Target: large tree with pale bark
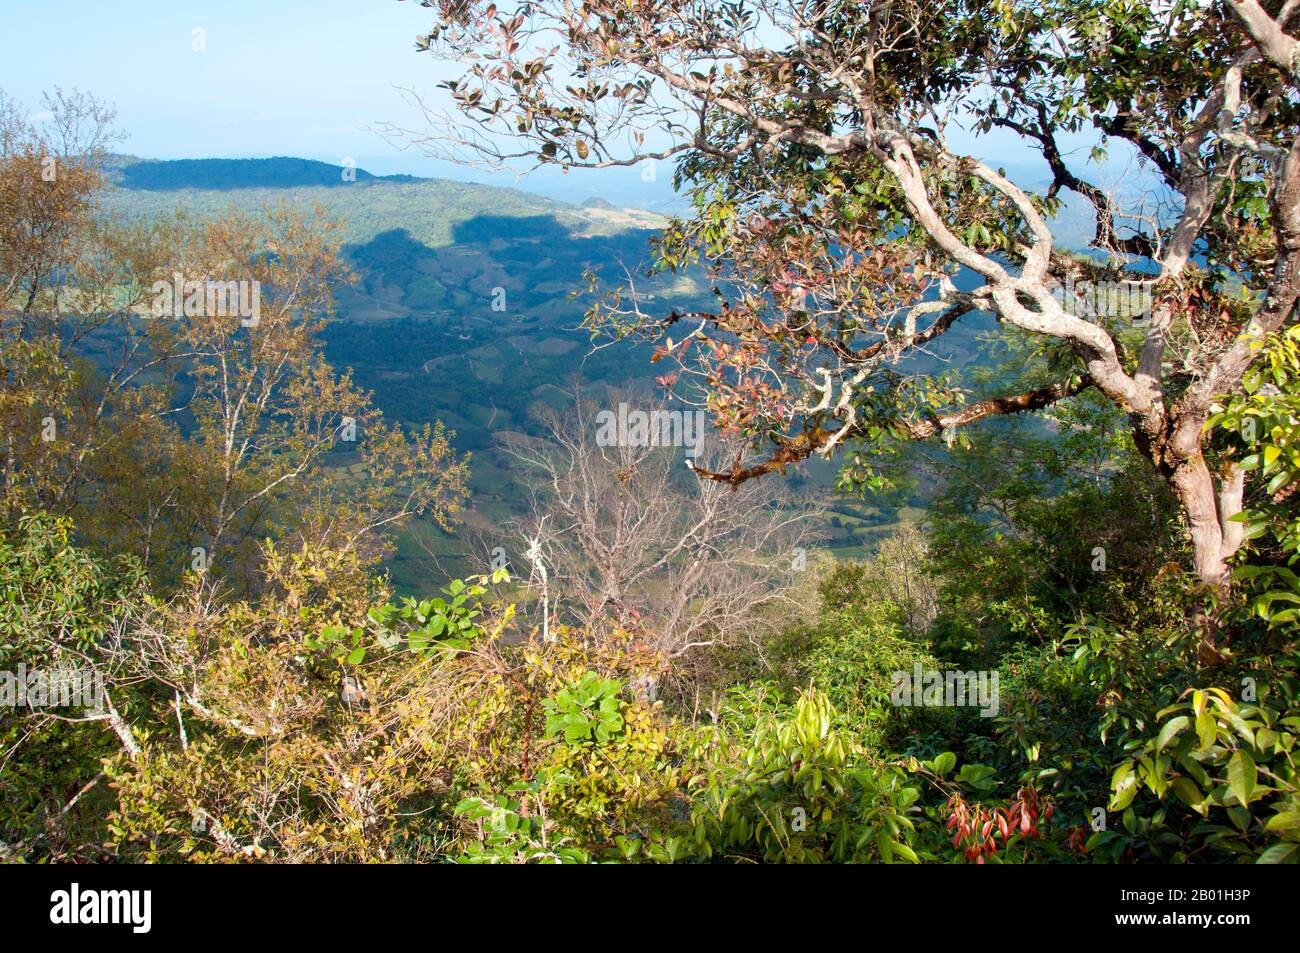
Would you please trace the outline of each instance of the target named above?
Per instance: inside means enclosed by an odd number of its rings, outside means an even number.
[[[1182,503],[1197,576],[1212,587],[1226,584],[1228,562],[1242,543],[1243,469],[1247,444],[1212,446],[1206,426],[1221,398],[1238,391],[1265,338],[1294,321],[1300,286],[1299,0],[602,0],[456,1],[436,3],[437,23],[416,45],[467,65],[444,89],[456,106],[443,115],[430,105],[426,147],[490,162],[600,167],[672,160],[694,211],[674,221],[658,244],[659,266],[708,268],[717,307],[685,313],[652,314],[628,291],[605,298],[599,316],[621,333],[651,335],[700,389],[723,430],[749,437],[751,452],[700,476],[735,485],[819,455],[843,454],[849,476],[869,480],[873,450],[885,444],[949,437],[991,416],[1041,410],[1090,388],[1105,396],[1132,428],[1134,442]],[[981,393],[916,371],[911,360],[975,312],[993,313],[1004,333],[1033,341],[1043,358],[1017,386]],[[1070,253],[1053,234],[1053,219],[1067,200],[1092,208],[1096,223],[1089,254]],[[986,159],[1008,144],[1040,164],[1050,184],[1034,191]],[[1077,308],[1070,289],[1086,286],[1120,291],[1120,300],[1151,302],[1140,308]],[[1105,175],[1121,167],[1132,173],[1116,187]]]

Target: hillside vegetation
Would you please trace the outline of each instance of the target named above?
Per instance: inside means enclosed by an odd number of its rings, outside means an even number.
[[[0,95],[0,861],[27,863],[470,863],[1295,864],[1300,858],[1300,59],[1295,1],[1139,4],[1124,0],[897,0],[893,3],[472,1],[429,5],[415,55],[442,59],[444,116],[416,144],[497,164],[590,169],[667,162],[684,203],[672,218],[439,181],[366,179],[298,160],[139,165],[110,156],[112,111],[90,94],[53,92],[36,119]],[[1009,140],[1050,178],[1018,183],[964,142]],[[1092,210],[1087,250],[1066,246],[1056,232],[1069,195]],[[1123,191],[1092,181],[1109,154],[1140,169]],[[989,909],[1011,918],[1035,899],[1004,890]]]
[[[539,433],[538,408],[568,406],[577,390],[651,382],[648,348],[593,349],[593,335],[582,326],[590,274],[614,283],[647,268],[653,236],[667,221],[654,214],[592,202],[572,206],[516,190],[439,180],[373,176],[361,169],[347,182],[344,168],[300,159],[143,161],[112,157],[105,208],[130,217],[156,219],[180,212],[200,220],[280,204],[306,211],[319,207],[342,227],[344,254],[358,281],[337,291],[334,318],[321,331],[326,355],[335,365],[350,369],[389,419],[414,427],[441,420],[454,434],[456,448],[475,454],[469,520],[486,534],[521,516],[525,489],[516,480],[499,434]],[[486,554],[466,551],[467,542],[419,523],[398,534],[386,564],[400,590],[412,594],[480,563]],[[824,542],[846,553],[864,553],[898,522],[910,499],[906,496],[867,507],[849,499],[836,502],[843,518],[819,520]],[[705,287],[696,277],[642,279],[647,301],[666,308],[689,308],[708,302]],[[823,497],[835,482],[831,467],[815,468],[809,490]]]

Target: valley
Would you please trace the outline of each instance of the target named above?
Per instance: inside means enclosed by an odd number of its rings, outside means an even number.
[[[541,407],[564,408],[577,392],[648,385],[654,377],[649,347],[630,340],[611,345],[580,326],[588,303],[586,273],[595,274],[606,288],[634,275],[646,306],[668,311],[708,304],[707,287],[684,276],[646,279],[651,237],[667,220],[651,212],[619,209],[597,199],[571,205],[513,189],[407,176],[375,177],[365,172],[301,159],[139,161],[116,156],[104,206],[110,213],[146,217],[177,213],[205,217],[228,208],[251,210],[283,203],[306,209],[317,205],[342,226],[346,256],[357,280],[336,293],[336,314],[323,332],[324,355],[338,369],[350,368],[387,418],[410,428],[441,420],[455,433],[455,447],[471,453],[471,508],[462,516],[465,533],[450,534],[419,520],[402,530],[384,565],[400,592],[422,592],[481,563],[484,554],[466,553],[467,536],[491,537],[513,518],[527,495],[501,441],[509,433],[540,434],[534,414]],[[817,496],[825,509],[817,530],[822,545],[845,556],[862,555],[899,523],[919,519],[918,499],[861,501],[834,497],[834,465],[814,460],[793,481],[794,490]]]

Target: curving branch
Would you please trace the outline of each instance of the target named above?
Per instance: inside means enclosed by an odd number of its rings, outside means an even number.
[[[985,399],[952,412],[918,421],[894,421],[900,430],[911,439],[924,440],[939,432],[956,430],[990,417],[1001,416],[1042,409],[1078,394],[1093,384],[1087,377],[1076,377],[1068,380],[1016,394]],[[789,467],[830,448],[844,436],[843,429],[830,430],[818,422],[806,428],[794,438],[779,438],[780,448],[768,458],[756,464],[742,466],[739,456],[729,470],[715,471],[693,466],[692,470],[698,477],[727,484],[734,487],[774,472],[785,472]],[[861,426],[855,426],[849,436],[861,436]]]

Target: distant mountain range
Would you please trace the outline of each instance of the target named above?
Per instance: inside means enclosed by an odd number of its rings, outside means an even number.
[[[169,191],[185,189],[226,190],[249,188],[290,188],[306,186],[340,187],[358,182],[417,182],[419,178],[408,175],[376,176],[362,169],[333,165],[319,161],[288,157],[252,159],[225,159],[141,160],[128,157],[115,157],[111,179],[120,187],[136,190]]]
[[[229,206],[249,208],[279,201],[318,203],[344,223],[348,241],[363,242],[397,225],[422,241],[438,247],[452,241],[452,226],[481,215],[520,217],[552,216],[578,234],[609,235],[629,229],[658,229],[665,220],[653,212],[623,209],[597,197],[578,204],[557,201],[517,189],[408,175],[376,176],[363,169],[298,158],[149,160],[115,155],[107,163],[107,176],[117,189],[109,198],[110,207],[131,213],[150,214],[178,206],[204,214]]]

